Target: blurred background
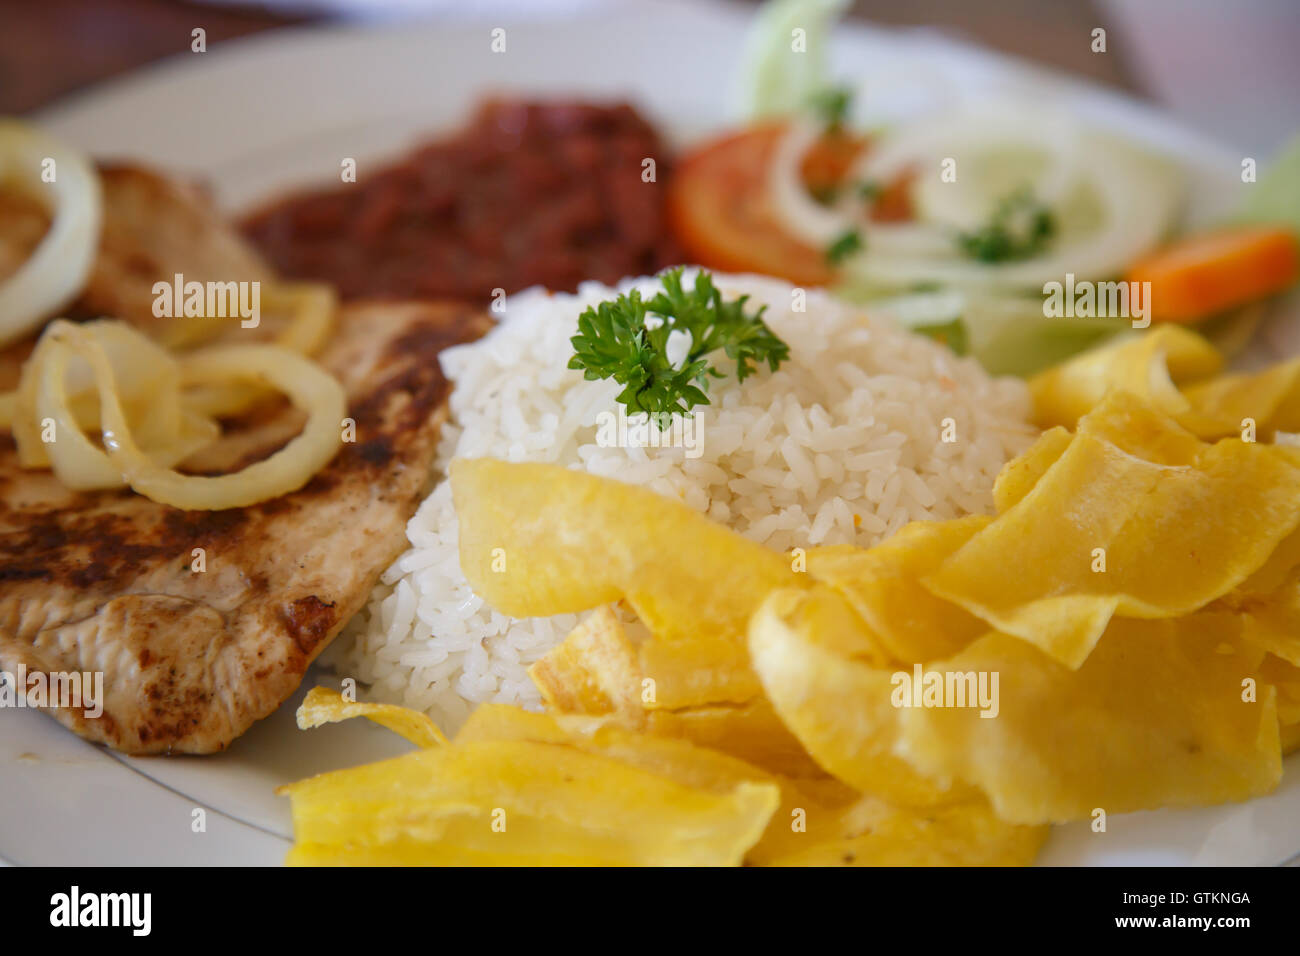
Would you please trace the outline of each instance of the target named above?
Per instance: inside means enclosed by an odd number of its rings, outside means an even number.
[[[1265,157],[1300,127],[1300,0],[856,0],[849,18],[891,27],[935,30],[1118,88],[1161,104],[1222,143]],[[0,113],[22,113],[36,109],[69,92],[187,49],[194,26],[205,27],[209,44],[307,23],[381,20],[510,16],[582,18],[583,13],[602,6],[654,5],[656,0],[266,0],[260,3],[207,0],[0,0]],[[1093,28],[1107,29],[1107,55],[1094,55],[1089,46]]]

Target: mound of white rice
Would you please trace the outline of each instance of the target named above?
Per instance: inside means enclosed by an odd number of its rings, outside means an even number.
[[[791,285],[768,278],[716,276],[725,297],[746,293],[768,307],[764,320],[790,347],[790,357],[775,374],[765,367],[739,385],[727,358],[716,357],[728,377],[710,383],[710,406],[697,407],[699,446],[691,459],[683,447],[604,447],[597,441],[621,387],[610,381],[584,381],[581,372],[566,368],[580,311],[635,286],[649,297],[660,286],[655,278],[625,282],[616,290],[590,282],[574,296],[530,290],[508,299],[499,326],[481,341],[443,352],[442,364],[455,389],[437,460],[442,470],[455,457],[492,456],[517,461],[554,462],[645,486],[686,504],[775,550],[841,543],[872,545],[913,520],[946,518],[992,510],[992,482],[1002,465],[1032,441],[1027,388],[1016,379],[991,379],[977,363],[814,290],[807,293],[806,310],[795,312]],[[525,670],[578,624],[578,615],[516,621],[494,611],[472,592],[458,565],[456,518],[447,481],[441,481],[407,526],[410,548],[383,576],[367,607],[341,637],[330,658],[341,673],[372,685],[371,696],[425,710],[449,730],[456,728],[477,702],[498,701],[535,705],[541,701]]]

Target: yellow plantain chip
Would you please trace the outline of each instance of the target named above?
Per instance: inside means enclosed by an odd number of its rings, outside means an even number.
[[[1300,530],[1297,530],[1282,540],[1265,563],[1234,590],[1235,595],[1259,595],[1270,594],[1283,588],[1296,574],[1300,567]]]
[[[1289,755],[1300,749],[1300,723],[1287,725],[1281,728],[1281,747],[1283,755]]]
[[[788,777],[805,778],[821,776],[825,773],[782,722],[768,701],[760,696],[744,704],[738,705],[650,711],[645,730],[650,734],[681,739],[734,756],[766,771]]]
[[[1079,421],[1078,432],[1108,443],[1142,461],[1157,465],[1173,467],[1191,467],[1207,446],[1205,442],[1164,413],[1131,393],[1116,391],[1109,394],[1099,406]]]
[[[1034,420],[1042,429],[1060,425],[1072,429],[1081,417],[1098,405],[1113,388],[1130,392],[1168,416],[1178,419],[1198,434],[1223,435],[1236,429],[1238,425],[1201,413],[1179,390],[1176,383],[1196,381],[1217,374],[1224,360],[1209,342],[1193,331],[1174,325],[1163,325],[1148,332],[1121,337],[1080,354],[1031,378],[1029,384],[1035,407]]]
[[[1225,375],[1187,387],[1184,393],[1193,408],[1204,416],[1222,420],[1240,429],[1245,427],[1247,419],[1254,422],[1258,439],[1271,438],[1277,430],[1294,431],[1300,428],[1300,358],[1276,364],[1260,372]]]
[[[447,739],[431,718],[423,713],[396,705],[349,701],[336,691],[323,687],[316,687],[309,692],[296,713],[297,724],[300,729],[308,729],[357,717],[364,717],[398,734],[419,747],[426,748],[447,744]]]
[[[502,704],[484,704],[475,710],[457,735],[455,744],[489,741],[527,741],[568,746],[584,752],[606,756],[665,777],[682,785],[722,793],[731,791],[742,782],[773,782],[775,777],[733,756],[696,745],[686,740],[643,734],[627,728],[611,718],[541,714]]]
[[[601,754],[669,778],[684,785],[721,793],[730,792],[743,782],[772,784],[782,791],[782,807],[816,803],[817,807],[844,806],[858,796],[846,787],[828,778],[795,782],[755,766],[733,755],[701,746],[673,734],[645,735],[628,730],[612,717],[556,716],[530,713],[505,705],[482,705],[470,717],[457,736],[456,743],[490,740],[525,740],[551,744],[564,744],[587,752]],[[770,837],[779,841],[785,832],[790,813],[776,813],[759,847]],[[663,717],[667,712],[657,711],[651,717]]]
[[[1210,609],[1225,611],[1236,615],[1241,623],[1245,636],[1260,648],[1291,664],[1300,666],[1300,578],[1294,578],[1270,593],[1258,594],[1247,593],[1239,589],[1213,604]]]
[[[1145,427],[1128,427],[1144,420],[1130,394],[1113,392],[1081,422],[1075,439],[1024,498],[958,550],[923,582],[937,596],[956,603],[1000,631],[1023,638],[1071,668],[1084,662],[1113,615],[1161,619],[1187,614],[1228,593],[1263,566],[1280,542],[1300,524],[1300,456],[1293,450],[1231,440],[1200,446],[1189,465],[1163,463],[1187,457],[1189,436],[1173,422],[1146,416]],[[1106,440],[1115,434],[1122,421],[1125,446]],[[1151,461],[1139,457],[1149,447]]]
[[[1032,378],[1030,385],[1035,404],[1035,422],[1041,426],[1062,425],[1070,427],[1115,388],[1134,393],[1202,438],[1217,438],[1244,432],[1250,422],[1258,439],[1270,439],[1278,431],[1300,430],[1300,359],[1290,359],[1258,372],[1221,375],[1222,357],[1209,342],[1191,330],[1167,324],[1144,334],[1120,338],[1081,354]]]
[[[645,708],[641,695],[652,696],[659,682],[652,678],[645,683],[635,649],[614,612],[607,607],[599,609],[529,670],[542,692],[548,711],[556,715],[612,716],[623,726],[655,735],[685,740],[734,756],[773,772],[805,777],[822,773],[759,693],[756,682],[746,687],[741,695],[732,695],[726,687],[719,690],[711,683],[701,697],[741,696],[745,703],[688,707],[676,710]],[[662,680],[663,651],[676,654],[674,667],[685,660],[711,676],[718,662],[688,661],[697,644],[665,644],[653,641],[651,667],[657,666]],[[490,711],[481,707],[469,721],[482,721]],[[689,681],[668,680],[668,685],[689,686]],[[751,674],[745,654],[743,671]],[[735,649],[727,645],[726,652],[734,657]]]
[[[489,459],[458,459],[451,464],[452,489],[458,518],[461,565],[474,591],[503,613],[517,617],[543,616],[584,610],[625,597],[649,630],[663,640],[689,640],[699,633],[735,638],[741,644],[749,615],[769,590],[800,584],[786,557],[748,540],[676,501],[635,486],[551,465],[515,464]]]
[[[1300,749],[1300,666],[1269,653],[1261,667],[1261,680],[1270,684],[1276,688],[1278,697],[1278,711],[1282,749],[1284,755]]]
[[[730,639],[701,635],[690,641],[668,642],[652,638],[637,646],[632,643],[611,609],[605,618],[600,609],[529,670],[550,711],[573,714],[620,714],[626,726],[643,727],[648,713],[664,708],[687,708],[713,705],[736,706],[754,700],[761,690],[749,664],[747,650]]]
[[[594,611],[560,643],[529,668],[528,674],[539,689],[548,708],[561,713],[598,715],[617,713],[634,726],[644,721],[644,708],[641,702],[641,674],[636,649],[612,607],[602,606]]]
[[[1260,681],[1277,688],[1277,705],[1279,722],[1284,727],[1292,727],[1300,724],[1300,667],[1269,652],[1260,667]]]
[[[781,798],[778,785],[742,780],[723,792],[692,786],[618,758],[559,744],[514,739],[458,741],[454,745],[417,751],[400,758],[318,776],[283,788],[292,799],[296,844],[288,863],[402,863],[449,865],[736,865],[760,838]]]
[[[920,774],[894,753],[899,723],[892,697],[896,681],[890,671],[867,664],[845,652],[864,625],[845,600],[827,586],[774,592],[761,606],[750,625],[750,649],[753,665],[776,712],[818,764],[835,777],[858,790],[904,806],[930,806],[970,799],[971,789]]]
[[[765,772],[737,758],[678,740],[649,737],[631,732],[607,719],[549,717],[502,705],[485,705],[476,710],[456,738],[456,742],[495,740],[533,741],[546,744],[564,743],[588,753],[603,755],[672,779],[684,785],[718,793],[731,793],[742,783],[768,783],[780,789],[781,801],[762,838],[746,853],[746,862],[757,865],[938,865],[1023,865],[1032,861],[1046,829],[1020,827],[995,820],[985,800],[956,807],[919,810],[893,807],[877,798],[865,798],[833,779],[795,779]]]
[[[1042,476],[1062,455],[1072,440],[1072,434],[1063,427],[1057,426],[1043,432],[1032,446],[1019,456],[1006,464],[999,473],[995,481],[993,491],[996,512],[1001,515],[1026,496]]]
[[[896,807],[874,797],[862,797],[845,806],[826,809],[812,807],[807,810],[806,831],[785,836],[779,841],[766,837],[751,853],[750,862],[771,866],[1024,866],[1032,863],[1048,834],[1050,827],[1009,824],[997,818],[986,801],[927,808]]]
[[[631,485],[549,465],[512,464],[490,459],[460,459],[451,464],[451,483],[458,517],[461,566],[475,592],[503,613],[519,617],[575,612],[624,598],[655,637],[640,647],[640,669],[653,684],[650,694],[643,694],[645,706],[671,708],[746,701],[758,693],[758,682],[747,664],[744,635],[749,617],[766,593],[778,587],[800,587],[804,576],[794,572],[787,557],[757,545],[673,500]]]
[[[746,648],[730,636],[702,633],[690,641],[670,641],[654,638],[646,641],[637,649],[643,678],[642,699],[648,709],[677,709],[714,705],[742,704],[755,698],[762,690],[750,665]]]
[[[1300,584],[1294,583],[1276,593],[1273,600],[1257,607],[1248,617],[1246,633],[1252,640],[1278,658],[1294,666],[1300,666]]]
[[[460,867],[547,867],[596,865],[590,859],[579,856],[566,856],[562,849],[545,850],[531,854],[499,849],[480,850],[458,845],[434,843],[406,838],[400,838],[384,844],[343,844],[295,843],[286,857],[285,865],[301,867],[420,867],[437,866]]]
[[[840,546],[811,549],[807,554],[808,575],[836,589],[849,603],[865,623],[864,631],[883,652],[874,659],[860,652],[855,655],[865,663],[883,667],[889,663],[910,663],[953,655],[989,629],[985,623],[959,606],[934,595],[920,584],[920,579],[932,573],[954,552],[990,523],[989,516],[974,515],[949,521],[910,523],[889,539],[869,549]]]
[[[614,715],[559,715],[529,711],[514,705],[495,703],[484,703],[473,710],[454,738],[454,744],[488,741],[528,741],[561,745],[566,744],[577,735],[589,736],[601,728],[619,725]]]
[[[899,750],[916,769],[935,776],[949,775],[981,787],[1001,819],[1022,823],[1049,823],[1090,818],[1098,807],[1111,814],[1168,806],[1192,806],[1247,799],[1273,789],[1281,772],[1275,688],[1260,682],[1261,653],[1237,637],[1235,623],[1221,616],[1196,615],[1175,620],[1149,621],[1115,619],[1093,653],[1077,671],[1066,668],[1026,642],[1008,635],[990,634],[951,660],[927,665],[934,673],[998,675],[997,716],[986,720],[978,710],[958,707],[911,707],[900,712]]]

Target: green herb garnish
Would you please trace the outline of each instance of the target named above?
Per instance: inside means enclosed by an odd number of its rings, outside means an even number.
[[[681,267],[667,271],[660,278],[664,289],[646,302],[637,290],[583,311],[578,320],[579,334],[570,339],[575,351],[567,367],[584,371],[585,380],[612,379],[625,388],[616,398],[631,413],[669,414],[689,411],[696,405],[710,403],[706,393],[709,378],[725,377],[709,360],[708,355],[720,349],[736,363],[736,378],[742,382],[764,361],[773,372],[789,356],[789,347],[762,322],[765,305],[751,315],[744,311],[748,296],[725,302],[706,271],[697,274],[692,291],[683,288]],[[668,338],[675,331],[688,332],[691,342],[689,352],[679,365],[674,365],[667,356]],[[662,321],[650,328],[646,315],[657,316]]]
[[[1055,218],[1049,208],[1037,201],[1030,190],[1022,187],[1000,201],[987,224],[972,232],[961,233],[957,238],[958,245],[967,255],[981,262],[992,263],[1024,259],[1037,255],[1056,232]]]
[[[881,183],[876,180],[865,180],[858,183],[856,188],[859,198],[868,203],[873,203],[879,196],[883,189]]]
[[[810,107],[817,117],[824,123],[828,130],[839,130],[845,125],[853,98],[853,92],[851,88],[842,86],[823,89],[813,94],[810,99]]]
[[[833,241],[827,248],[825,254],[827,261],[832,264],[837,264],[849,256],[861,250],[865,247],[858,230],[850,230]]]

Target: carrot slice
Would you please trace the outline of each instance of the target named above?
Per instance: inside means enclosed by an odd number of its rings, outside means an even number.
[[[1128,281],[1150,282],[1150,308],[1153,321],[1178,322],[1195,322],[1214,314],[1267,296],[1287,288],[1300,276],[1300,243],[1290,230],[1274,226],[1245,226],[1229,228],[1180,240],[1133,264],[1126,277]]]

